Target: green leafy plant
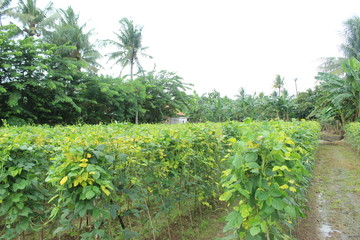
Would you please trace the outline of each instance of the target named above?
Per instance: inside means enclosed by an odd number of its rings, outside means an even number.
[[[350,123],[345,126],[345,137],[346,141],[352,145],[355,149],[360,150],[360,123],[358,122],[353,122],[355,123]]]
[[[297,217],[303,216],[302,211],[305,197],[303,188],[307,185],[313,160],[312,156],[319,132],[319,124],[310,122],[288,123],[271,122],[267,123],[257,123],[249,122],[235,126],[241,130],[241,134],[229,139],[233,146],[231,155],[228,159],[229,169],[223,171],[222,180],[224,191],[219,200],[228,202],[233,207],[233,211],[226,218],[227,224],[224,230],[235,232],[226,239],[291,239],[284,229],[285,225],[291,229]]]

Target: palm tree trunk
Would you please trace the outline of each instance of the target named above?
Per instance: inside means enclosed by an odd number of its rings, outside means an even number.
[[[132,81],[133,79],[133,67],[134,63],[132,61],[130,64],[130,75]]]
[[[135,124],[138,125],[138,108],[137,106],[135,120]]]

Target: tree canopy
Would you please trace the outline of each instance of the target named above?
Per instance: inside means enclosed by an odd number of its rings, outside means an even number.
[[[19,0],[17,8],[9,8],[11,0],[1,0],[0,5],[0,22],[5,17],[13,19],[15,24],[0,26],[0,119],[6,120],[10,124],[18,125],[31,123],[40,124],[108,123],[112,122],[157,123],[180,113],[184,114],[193,122],[212,121],[216,122],[233,120],[240,121],[250,118],[257,120],[280,119],[288,121],[294,118],[315,118],[339,121],[343,124],[349,121],[358,121],[360,117],[360,61],[359,57],[360,47],[360,17],[353,17],[344,22],[344,42],[341,46],[345,57],[329,57],[323,67],[324,72],[319,73],[317,77],[319,84],[316,88],[301,92],[294,96],[290,95],[284,86],[285,78],[278,74],[273,81],[274,92],[268,95],[261,93],[248,93],[242,87],[235,98],[224,97],[216,90],[200,95],[196,92],[190,93],[192,86],[183,82],[182,78],[174,72],[163,70],[146,71],[139,62],[142,57],[151,58],[146,52],[148,48],[143,46],[142,37],[143,27],[134,23],[131,19],[123,18],[119,20],[119,30],[115,32],[116,40],[94,40],[93,30],[89,30],[86,25],[79,24],[79,15],[70,6],[66,9],[54,9],[51,2],[42,10],[37,5],[36,0]],[[98,75],[100,54],[98,47],[100,43],[115,46],[117,50],[106,55],[110,61],[115,61],[122,69],[118,77]],[[127,66],[130,73],[122,76],[122,72]]]

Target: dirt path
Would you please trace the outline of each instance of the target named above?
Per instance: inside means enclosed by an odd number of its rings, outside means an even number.
[[[323,141],[319,146],[317,157],[317,162],[314,171],[314,177],[308,197],[309,203],[308,217],[300,222],[295,235],[300,240],[318,240],[327,239],[348,240],[360,239],[360,154],[351,149],[349,146],[340,141],[331,142],[329,141]]]

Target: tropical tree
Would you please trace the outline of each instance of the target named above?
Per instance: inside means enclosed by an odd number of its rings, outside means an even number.
[[[2,22],[1,20],[2,16],[6,15],[9,10],[9,7],[12,1],[13,0],[0,0],[0,26],[2,26]]]
[[[260,115],[258,111],[257,112],[258,104],[258,103],[256,94],[251,95],[246,93],[244,88],[240,88],[238,94],[234,97],[237,97],[234,102],[235,107],[233,111],[234,115],[234,119],[241,121],[247,118],[257,119]]]
[[[95,72],[101,67],[97,60],[101,57],[100,53],[96,50],[95,45],[90,42],[90,38],[92,34],[92,31],[85,32],[86,24],[80,26],[78,22],[79,15],[75,14],[74,10],[70,7],[65,10],[60,9],[58,12],[60,16],[59,22],[54,26],[54,30],[51,32],[47,32],[45,36],[46,41],[60,46],[66,45],[67,46],[72,46],[72,48],[66,47],[60,49],[60,53],[63,57],[76,59],[79,68],[87,69]]]
[[[326,58],[322,58],[322,62],[320,66],[319,67],[319,71],[321,72],[325,72],[335,74],[339,76],[343,74],[342,64],[346,61],[346,58],[342,57],[328,57]]]
[[[319,95],[319,92],[317,87],[315,90],[309,89],[304,92],[300,92],[296,97],[294,101],[295,105],[294,114],[297,119],[304,119],[313,118],[309,116],[315,108],[316,102]]]
[[[53,12],[53,4],[51,1],[43,10],[37,7],[37,0],[19,0],[18,6],[15,12],[9,12],[9,15],[13,17],[19,21],[22,25],[21,29],[25,34],[27,36],[39,36],[47,29],[45,28],[51,27],[56,18],[58,18],[58,14]]]
[[[204,121],[221,122],[231,120],[235,120],[236,115],[234,110],[236,107],[234,104],[234,100],[225,96],[226,97],[221,97],[220,93],[214,89],[212,92],[203,94],[204,95],[200,96],[196,93],[192,95],[189,101],[189,104],[187,108],[187,113],[191,118],[192,121],[197,122],[206,122]]]
[[[12,40],[13,36],[17,34],[17,27],[14,25],[8,25],[0,28],[0,57],[1,61],[0,68],[0,119],[7,119],[17,124],[28,123],[52,124],[59,123],[75,123],[81,111],[78,103],[82,101],[77,97],[85,85],[76,83],[72,79],[80,79],[84,76],[70,62],[62,63],[63,59],[57,53],[57,47],[52,44],[44,43],[38,39],[30,38]],[[59,63],[64,67],[59,70]]]
[[[346,42],[341,45],[341,48],[345,56],[345,57],[349,58],[353,57],[357,59],[358,60],[360,60],[360,17],[356,16],[353,17],[345,21],[344,24],[345,30],[344,28],[343,34]]]
[[[278,74],[277,74],[274,80],[273,84],[273,88],[279,89],[278,90],[278,95],[281,96],[281,88],[283,88],[284,84],[284,76],[282,79],[281,76]]]
[[[360,119],[360,62],[354,56],[343,63],[342,66],[345,75],[341,77],[330,73],[319,73],[316,79],[320,80],[320,84],[323,93],[318,102],[315,112],[319,112],[326,113],[330,117],[338,117],[343,125],[345,125],[347,121],[352,121]]]
[[[163,70],[157,73],[153,71],[148,73],[143,77],[139,77],[137,80],[146,88],[146,101],[143,102],[140,107],[145,110],[143,116],[142,115],[143,122],[153,123],[162,121],[169,117],[173,116],[180,112],[184,112],[187,108],[189,104],[190,98],[185,92],[190,89],[191,85],[189,84],[183,83],[181,78],[173,72]]]
[[[115,46],[117,49],[117,51],[108,54],[109,60],[115,60],[115,64],[119,64],[122,66],[122,70],[120,72],[120,77],[123,70],[126,66],[130,66],[130,77],[133,81],[134,71],[134,65],[136,65],[139,71],[143,73],[143,69],[140,63],[139,58],[140,56],[150,58],[152,57],[148,55],[144,51],[149,47],[142,47],[142,26],[134,25],[133,21],[126,18],[122,18],[119,22],[120,28],[118,33],[114,32],[116,36],[117,40],[109,40],[105,41],[105,45],[109,44]]]
[[[285,89],[279,97],[275,91],[268,97],[267,98],[267,103],[266,103],[268,115],[269,118],[273,118],[275,117],[282,120],[286,121],[290,120],[291,114],[295,108],[294,103],[293,96],[289,95],[289,94]]]
[[[344,38],[344,43],[340,47],[341,51],[345,57],[334,57],[322,58],[323,61],[319,68],[321,72],[326,72],[338,75],[339,76],[344,74],[342,66],[344,62],[346,62],[349,58],[353,57],[360,61],[360,17],[354,16],[344,22],[344,29],[342,35]]]

